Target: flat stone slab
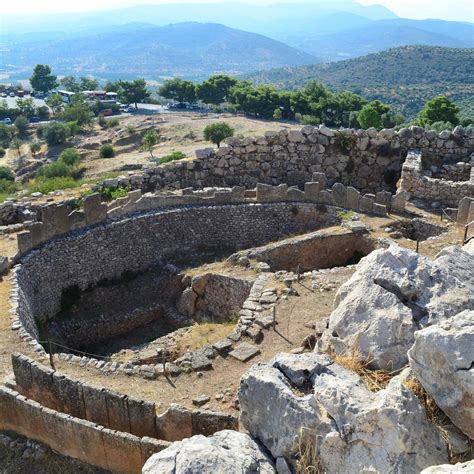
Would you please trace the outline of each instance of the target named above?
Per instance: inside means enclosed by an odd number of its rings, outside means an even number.
[[[211,360],[204,356],[200,354],[194,354],[191,360],[191,366],[194,371],[208,370],[212,370],[212,364]]]
[[[229,351],[232,347],[233,343],[234,342],[227,338],[225,338],[213,344],[213,348],[220,353],[225,353]]]
[[[270,328],[273,324],[273,315],[269,314],[271,315],[263,315],[259,317],[255,320],[255,323],[265,329],[266,329]]]
[[[201,395],[193,399],[192,403],[196,406],[200,407],[206,404],[210,401],[210,396],[206,395]]]
[[[243,342],[232,351],[229,354],[236,359],[242,362],[246,362],[253,358],[261,352],[259,348],[247,342]]]

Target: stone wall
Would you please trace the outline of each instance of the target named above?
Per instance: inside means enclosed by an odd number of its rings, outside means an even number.
[[[393,189],[401,172],[401,167],[409,149],[416,148],[435,157],[459,157],[460,160],[474,151],[474,127],[466,130],[458,126],[455,131],[438,133],[415,127],[399,130],[346,130],[342,133],[323,126],[319,127],[306,126],[300,131],[296,130],[275,132],[267,132],[264,137],[230,138],[226,145],[217,150],[210,149],[196,151],[197,160],[179,162],[147,169],[142,173],[108,182],[110,186],[127,186],[145,191],[160,189],[202,188],[208,186],[241,186],[250,189],[261,183],[276,185],[284,183],[301,187],[309,180],[314,172],[323,172],[327,174],[331,185],[336,181],[358,188],[362,193],[374,193],[386,189]]]
[[[63,291],[74,286],[84,290],[106,279],[117,278],[127,272],[142,272],[151,266],[186,252],[194,252],[201,249],[213,249],[233,251],[254,246],[292,234],[310,231],[338,222],[337,207],[322,207],[308,203],[282,203],[216,206],[169,210],[135,215],[116,221],[83,229],[55,239],[28,253],[13,271],[13,329],[19,330],[20,336],[27,340],[39,338],[36,320],[52,319],[60,311]],[[37,350],[42,351],[41,345],[37,345]]]
[[[363,234],[348,230],[339,233],[319,231],[300,237],[293,238],[246,251],[240,252],[230,257],[231,261],[236,261],[243,256],[268,264],[273,272],[284,270],[294,272],[300,271],[301,273],[314,270],[346,265],[358,251],[363,257],[375,249],[375,245],[373,241]]]
[[[465,197],[474,197],[474,175],[473,173],[468,181],[448,181],[443,179],[431,178],[431,172],[426,172],[423,168],[422,151],[417,150],[413,150],[408,153],[405,163],[403,165],[399,189],[409,193],[413,197],[432,202],[437,202],[442,205],[458,207],[459,201]]]
[[[29,438],[42,442],[63,455],[68,456],[109,471],[119,473],[140,473],[143,465],[151,455],[167,447],[169,443],[155,439],[145,437],[141,438],[127,433],[115,431],[85,420],[77,418],[43,406],[39,403],[25,397],[17,392],[6,387],[0,387],[0,430],[10,430]]]

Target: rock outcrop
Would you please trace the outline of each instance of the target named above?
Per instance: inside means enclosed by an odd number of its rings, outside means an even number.
[[[254,367],[242,378],[239,396],[241,411],[240,423],[270,451],[274,458],[284,457],[291,463],[295,464],[298,453],[307,443],[314,443],[315,452],[325,472],[341,474],[359,472],[392,472],[415,473],[431,465],[447,462],[448,458],[446,445],[437,429],[427,420],[424,409],[415,395],[403,385],[401,376],[393,378],[386,388],[376,393],[369,391],[364,381],[356,374],[325,357],[317,354],[294,355],[278,354],[270,364],[260,364]]]
[[[468,474],[474,472],[474,460],[462,463],[458,463],[454,465],[450,464],[446,464],[435,466],[433,466],[423,470],[420,474]]]
[[[251,437],[243,433],[229,430],[225,430],[216,433],[212,436],[206,437],[199,435],[176,442],[164,450],[150,457],[142,469],[142,474],[209,474],[238,472],[244,474],[271,474],[275,473],[274,464],[269,457]]]
[[[474,256],[462,249],[453,247],[446,249],[433,261],[414,252],[391,244],[389,248],[375,251],[361,261],[355,274],[338,291],[335,302],[335,308],[330,318],[329,327],[318,344],[317,350],[323,352],[334,350],[337,354],[356,352],[369,359],[373,367],[391,371],[402,368],[408,363],[407,352],[413,344],[415,331],[452,316],[465,309],[474,309]]]
[[[428,393],[432,396],[436,403],[458,428],[474,440],[474,311],[464,311],[449,319],[415,333],[415,343],[408,353],[411,369]]]

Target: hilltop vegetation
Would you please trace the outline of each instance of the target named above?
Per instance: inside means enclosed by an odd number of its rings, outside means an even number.
[[[245,77],[257,84],[274,84],[277,88],[294,90],[302,87],[311,80],[317,80],[337,90],[350,90],[371,100],[380,100],[389,104],[408,118],[415,116],[421,109],[427,100],[438,95],[446,95],[460,106],[462,116],[474,116],[474,49],[460,49],[420,46],[406,46],[358,58],[335,63],[296,67],[290,67],[258,72]]]

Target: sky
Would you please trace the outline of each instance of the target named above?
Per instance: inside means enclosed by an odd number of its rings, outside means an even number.
[[[387,7],[401,17],[418,19],[429,18],[437,18],[449,20],[469,21],[474,22],[474,6],[473,0],[357,0],[362,4],[381,4]],[[23,0],[19,2],[6,2],[1,8],[3,13],[47,12],[82,11],[118,8],[136,4],[183,3],[191,2],[198,3],[225,3],[233,0],[85,0],[65,2],[61,0]],[[268,4],[275,0],[246,0],[250,3]],[[292,3],[292,0],[278,0],[287,3]],[[308,2],[312,2],[317,0],[302,0]],[[295,0],[295,3],[301,2],[301,0]]]

